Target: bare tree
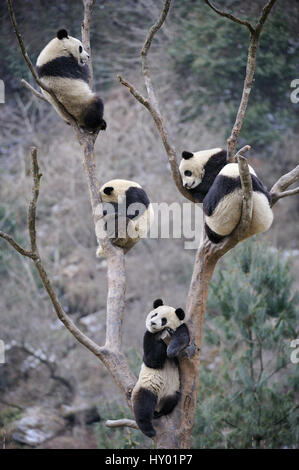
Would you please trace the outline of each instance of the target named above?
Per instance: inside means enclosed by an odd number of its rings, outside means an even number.
[[[196,254],[187,302],[187,320],[191,335],[191,345],[180,359],[181,383],[182,398],[172,414],[156,421],[157,432],[156,443],[159,448],[189,448],[191,444],[191,437],[197,401],[197,396],[203,328],[209,284],[217,261],[228,251],[246,237],[252,216],[252,186],[247,161],[243,154],[251,148],[247,145],[236,153],[237,140],[242,126],[254,75],[259,37],[263,26],[275,2],[271,0],[265,5],[256,27],[247,21],[219,10],[207,0],[206,4],[217,13],[248,28],[250,32],[250,40],[246,73],[241,101],[235,124],[228,142],[228,148],[231,161],[238,161],[241,179],[243,195],[242,215],[239,224],[232,234],[216,245],[210,242],[205,234]],[[31,148],[32,196],[28,210],[28,229],[31,249],[26,249],[18,244],[10,235],[0,231],[0,236],[8,242],[17,252],[33,261],[58,317],[74,337],[97,357],[107,368],[114,378],[120,390],[131,408],[130,396],[136,380],[121,349],[122,345],[122,320],[124,312],[125,290],[125,271],[123,250],[112,245],[107,237],[100,240],[107,258],[108,293],[107,298],[106,343],[101,347],[81,331],[72,321],[62,307],[54,290],[39,253],[36,226],[36,214],[41,175],[38,164],[36,148]],[[174,181],[181,194],[191,201],[196,203],[183,186],[178,167],[176,150],[170,142],[165,123],[159,108],[159,103],[152,83],[148,59],[148,54],[154,36],[164,24],[169,11],[171,0],[165,0],[160,16],[148,33],[141,51],[142,70],[147,91],[146,98],[132,85],[119,76],[120,81],[142,105],[149,109],[158,130],[170,164]],[[79,128],[75,120],[59,102],[53,93],[46,88],[36,75],[17,26],[11,0],[7,0],[12,22],[25,60],[37,84],[50,93],[62,113],[66,115],[83,150],[83,163],[88,185],[94,223],[96,225],[102,215],[101,202],[94,153],[94,146],[98,133],[90,134]],[[280,178],[271,189],[272,206],[281,198],[299,193],[299,188],[287,190],[299,177],[299,165],[296,168]],[[83,0],[84,8],[84,18],[82,26],[82,39],[86,49],[90,50],[89,34],[93,7],[96,0]],[[136,427],[136,423],[131,420],[107,421],[107,426],[123,426]],[[23,80],[24,85],[37,97],[44,99],[43,95]],[[92,64],[90,60],[89,67],[92,81]]]

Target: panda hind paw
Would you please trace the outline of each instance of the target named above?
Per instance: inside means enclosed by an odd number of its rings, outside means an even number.
[[[100,125],[100,130],[106,130],[107,126],[107,124],[105,120],[103,118]]]

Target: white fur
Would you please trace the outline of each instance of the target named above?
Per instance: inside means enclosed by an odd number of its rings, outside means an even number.
[[[100,189],[100,194],[103,202],[118,203],[122,203],[125,196],[126,191],[131,187],[135,187],[142,188],[139,184],[133,181],[127,180],[118,179],[114,179],[109,181],[103,185]],[[127,228],[127,233],[130,238],[130,247],[134,245],[142,238],[146,237],[150,227],[154,220],[154,213],[151,202],[148,207],[140,216],[130,220],[129,224]],[[103,248],[99,244],[96,254],[97,257],[101,257],[104,256],[104,252]],[[105,194],[103,190],[107,187],[112,187],[114,188],[113,192],[109,195]]]
[[[166,397],[174,394],[180,390],[180,381],[178,368],[174,361],[167,358],[162,369],[149,368],[143,362],[142,364],[138,380],[132,392],[132,403],[134,403],[134,399],[140,388],[144,388],[154,393],[157,397],[157,401],[156,410],[159,411],[160,409],[161,400]],[[175,331],[183,322],[178,317],[175,312],[175,308],[163,305],[152,310],[147,316],[146,321],[146,329],[152,333],[162,332],[167,327]],[[167,325],[162,325],[162,320],[163,318],[167,319]],[[156,323],[153,326],[152,322]]]
[[[236,227],[240,221],[242,210],[242,192],[241,188],[239,188],[221,199],[221,200],[210,217],[206,216],[205,221],[211,230],[220,235],[223,236],[229,235]],[[273,219],[273,214],[267,198],[263,193],[257,192],[253,192],[253,205],[252,220],[247,237],[267,231],[271,226]],[[237,163],[229,163],[218,174],[233,178],[239,177],[239,168]],[[256,176],[255,172],[251,166],[249,166],[250,173]]]
[[[173,360],[166,359],[165,363],[162,369],[154,369],[147,367],[144,363],[142,364],[138,380],[133,390],[132,395],[132,402],[134,403],[135,396],[141,388],[145,388],[151,391],[157,396],[157,400],[156,411],[159,411],[160,409],[161,400],[166,397],[174,394],[180,390],[180,384],[179,371],[176,365]]]
[[[212,155],[219,153],[223,149],[219,148],[212,148],[214,149],[209,149],[193,153],[193,157],[187,160],[182,158],[179,168],[184,187],[188,189],[194,188],[200,184],[204,176],[204,171],[205,173],[204,167],[205,165]],[[192,172],[191,176],[185,176],[185,170],[188,170]]]
[[[53,91],[58,100],[62,103],[67,110],[76,120],[80,126],[84,126],[84,115],[86,111],[96,97],[96,94],[92,92],[89,86],[84,80],[53,76],[43,76],[41,79],[46,86]],[[89,57],[81,42],[76,38],[69,36],[70,37],[61,39],[55,38],[50,41],[41,52],[38,57],[36,64],[39,67],[59,57],[63,56],[68,57],[71,53],[81,67],[86,63]],[[41,88],[42,92],[55,109],[62,119],[67,120],[55,103],[50,95]],[[79,52],[79,46],[82,46],[82,53]]]
[[[157,333],[155,332],[160,331],[165,328],[162,324],[162,319],[167,317],[167,327],[168,327],[175,331],[183,322],[177,316],[173,307],[162,305],[153,310],[147,315],[146,322],[146,327],[148,331],[152,333]]]

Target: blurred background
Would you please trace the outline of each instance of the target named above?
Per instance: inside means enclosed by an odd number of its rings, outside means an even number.
[[[194,433],[194,446],[200,448],[299,447],[299,365],[292,363],[290,342],[299,337],[298,286],[299,276],[298,197],[281,199],[274,209],[274,224],[268,233],[240,245],[219,263],[212,281],[206,318],[198,411]],[[0,448],[92,448],[147,447],[153,444],[139,432],[127,429],[112,430],[105,427],[105,420],[131,416],[107,369],[66,331],[57,318],[32,264],[0,240],[0,339],[6,343],[5,364],[0,364]],[[31,192],[29,147],[37,145],[42,178],[37,221],[40,251],[63,306],[73,320],[95,341],[102,345],[105,337],[106,262],[95,258],[96,243],[87,186],[82,166],[81,151],[71,128],[64,123],[50,106],[34,97],[20,82],[21,77],[34,84],[20,51],[9,18],[4,1],[0,7],[1,54],[0,77],[5,83],[5,104],[0,104],[0,227],[27,247],[26,211]],[[225,146],[239,105],[246,63],[248,40],[248,29],[220,17],[201,0],[174,1],[166,23],[153,41],[150,58],[153,80],[171,139],[178,152]],[[91,33],[95,89],[104,98],[107,132],[101,132],[96,144],[97,172],[101,184],[112,178],[134,179],[145,188],[152,202],[185,202],[173,184],[165,152],[150,115],[116,79],[118,73],[145,93],[140,63],[140,50],[148,30],[160,13],[163,2],[159,0],[97,0],[94,10]],[[277,1],[262,32],[254,85],[238,146],[250,144],[249,161],[269,190],[278,177],[298,165],[298,105],[291,102],[291,81],[299,77],[298,62],[299,7],[297,0]],[[163,298],[166,304],[184,308],[193,266],[195,250],[184,250],[184,239],[149,239],[140,242],[126,257],[127,293],[124,327],[124,348],[133,370],[138,374],[141,361],[144,320],[155,298]],[[80,37],[83,9],[81,0],[15,0],[13,4],[21,33],[33,64],[41,50],[62,26],[73,36]],[[266,1],[219,0],[216,5],[254,22]]]

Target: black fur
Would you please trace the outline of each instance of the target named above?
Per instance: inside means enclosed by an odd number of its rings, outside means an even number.
[[[148,207],[150,203],[149,199],[146,193],[142,188],[135,187],[131,186],[125,193],[126,199],[126,205],[113,202],[106,203],[102,206],[104,206],[103,216],[113,213],[121,215],[119,216],[124,216],[132,220],[133,219],[141,216],[145,212]],[[114,188],[112,187],[105,187],[103,191],[108,197],[113,192]],[[130,209],[130,213],[128,213],[128,210],[132,204],[136,205]]]
[[[219,235],[210,229],[206,223],[205,225],[205,230],[208,236],[208,237],[211,242],[216,244],[222,241],[225,237],[220,235]]]
[[[103,191],[104,193],[104,194],[108,195],[112,195],[110,194],[113,192],[114,188],[112,186],[108,187],[109,186],[105,187]],[[116,204],[115,202],[114,204]]]
[[[143,346],[144,352],[143,361],[147,367],[153,368],[155,369],[159,369],[163,368],[165,361],[167,357],[167,347],[163,340],[160,337],[160,332],[154,334],[148,331],[146,331],[144,335]]]
[[[96,129],[105,130],[107,126],[107,125],[104,119],[103,118],[104,106],[103,102],[99,97],[95,97],[93,101],[89,106],[84,117],[84,128],[88,129],[89,130],[98,130]]]
[[[161,299],[156,299],[153,303],[153,307],[154,309],[158,308],[158,307],[163,305],[163,300]]]
[[[179,308],[178,307],[175,311],[176,314],[179,319],[182,320],[185,318],[185,313],[183,309]]]
[[[194,154],[192,152],[184,151],[182,153],[182,158],[187,160],[193,157]]]
[[[58,77],[75,79],[79,79],[89,83],[89,70],[87,64],[80,66],[75,58],[71,55],[67,57],[65,56],[58,57],[54,60],[50,61],[39,67],[36,67],[37,71],[38,77],[41,78],[45,76],[54,77]]]
[[[60,41],[61,40],[64,38],[68,38],[68,33],[66,29],[61,29],[57,31],[57,37]]]
[[[136,203],[140,203],[144,205],[147,208],[149,206],[150,202],[148,197],[145,191],[141,188],[136,187],[132,186],[126,192],[126,202],[127,208],[132,204]]]
[[[141,431],[147,436],[151,438],[155,436],[156,432],[152,425],[152,420],[157,402],[157,398],[155,394],[149,390],[141,388],[136,394],[133,406],[134,413],[137,424]]]
[[[212,185],[216,177],[221,170],[227,163],[227,156],[226,151],[222,150],[209,158],[209,159],[204,167],[205,172],[202,180],[200,184],[196,187],[188,190],[192,195],[198,202],[202,202]]]
[[[167,348],[167,355],[169,358],[173,358],[176,356],[184,349],[189,345],[190,339],[189,331],[187,325],[184,323],[178,327],[172,336],[169,344]]]
[[[177,404],[180,398],[181,394],[177,391],[175,394],[167,396],[161,402],[160,412],[155,411],[154,414],[154,418],[160,418],[161,416],[170,414],[173,410]]]
[[[128,218],[133,219],[136,217],[140,217],[147,209],[150,203],[150,201],[146,193],[142,188],[135,187],[131,186],[126,192],[126,214]],[[133,203],[136,206],[130,208]]]
[[[211,216],[219,203],[223,198],[237,189],[241,187],[241,182],[240,177],[235,178],[222,175],[218,175],[215,180],[203,201],[203,208],[204,212],[207,216]],[[259,179],[255,175],[251,174],[251,176],[253,191],[263,193],[267,198],[270,204],[271,201],[270,194]]]

